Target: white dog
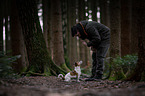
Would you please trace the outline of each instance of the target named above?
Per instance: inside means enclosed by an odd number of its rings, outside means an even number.
[[[77,82],[81,82],[79,80],[81,73],[80,64],[82,64],[82,61],[78,62],[75,62],[75,69],[72,71],[66,74],[65,77],[61,74],[58,75],[58,79],[59,78],[61,77],[64,81],[68,81],[67,82],[71,80],[71,78],[76,77]]]

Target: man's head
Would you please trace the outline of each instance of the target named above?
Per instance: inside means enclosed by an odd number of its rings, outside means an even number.
[[[85,38],[86,40],[87,35],[85,30],[82,24],[81,23],[77,23],[76,25],[71,28],[72,37],[78,36],[80,38],[84,40]]]
[[[78,27],[74,26],[71,28],[71,33],[73,38],[77,33],[77,28]]]
[[[76,36],[80,37],[81,36],[78,29],[77,30],[77,26],[73,26],[71,29],[72,37],[76,37]]]

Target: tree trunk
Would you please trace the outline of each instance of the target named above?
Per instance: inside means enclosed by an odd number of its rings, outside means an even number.
[[[6,40],[5,38],[6,42],[6,46],[4,47],[6,47],[6,51],[7,55],[11,55],[10,51],[11,49],[11,44],[10,31],[9,23],[10,19],[10,10],[9,12],[10,8],[10,1],[9,0],[5,0],[4,3],[4,10],[5,16],[4,14],[5,22],[5,30]]]
[[[76,0],[68,0],[68,35],[67,33],[68,38],[67,41],[68,39],[67,43],[68,41],[68,45],[67,49],[68,47],[68,52],[70,64],[71,68],[75,67],[73,66],[74,62],[75,62],[78,60],[77,47],[77,39],[71,36],[71,27],[75,25],[76,23],[76,17],[77,19],[76,14]]]
[[[48,56],[48,54],[45,42],[40,25],[39,19],[38,17],[37,8],[35,0],[17,0],[17,3],[20,20],[22,27],[24,38],[25,43],[27,51],[29,63],[29,66],[27,71],[32,71],[37,73],[41,73],[48,72],[47,74],[50,74],[50,62],[51,64],[50,56]]]
[[[131,49],[130,45],[131,43],[131,0],[121,0],[121,56],[124,56],[131,53],[130,51]]]
[[[27,63],[28,63],[26,58],[27,58],[24,41],[23,37],[22,30],[19,19],[18,12],[16,5],[16,0],[12,0],[11,5],[12,6],[11,9],[11,25],[10,23],[11,29],[11,43],[12,41],[11,45],[12,51],[12,55],[21,55],[21,58],[16,61],[18,62],[14,63],[13,62],[13,67],[15,71],[15,72],[20,73],[26,68],[27,65],[28,67]]]
[[[69,37],[68,38],[68,33],[66,32],[69,32],[67,28],[69,27],[67,27],[68,25],[67,18],[68,20],[67,16],[68,18],[67,12],[68,8],[67,4],[67,0],[62,0],[62,5],[61,3],[62,7],[62,25],[63,39],[64,52],[64,56],[67,67],[70,68],[68,56],[68,50],[67,46],[69,42],[67,42],[67,41]]]
[[[145,8],[145,4],[144,0],[140,0],[140,1],[133,0],[133,3],[137,6],[135,6],[136,8],[134,10],[136,14],[135,13],[136,21],[135,19],[137,27],[137,31],[136,31],[138,34],[138,50],[139,48],[138,55],[138,61],[136,66],[133,72],[130,77],[129,76],[126,80],[136,81],[140,81],[141,79],[142,74],[144,74],[145,68],[145,28],[144,30],[145,26],[145,17],[144,19],[145,15],[145,11],[144,13]]]
[[[61,14],[62,16],[61,7],[61,1],[59,0],[51,0],[51,13],[52,11],[51,15],[52,19],[51,21],[52,27],[52,35],[53,51],[53,60],[55,63],[56,64],[59,66],[63,69],[69,71],[69,70],[66,65],[65,63],[64,54],[63,42],[62,23],[62,18]]]
[[[109,5],[108,0],[99,0],[100,11],[100,15],[101,23],[109,27],[110,23],[109,25],[110,22],[109,21]]]
[[[47,11],[48,9],[47,16],[47,39],[48,47],[47,45],[48,51],[51,55],[52,57],[52,50],[53,52],[52,47],[52,41],[51,43],[52,39],[52,31],[51,24],[52,26],[51,21],[51,0],[47,0],[48,4],[47,2],[47,9],[48,7]],[[44,13],[46,13],[45,11]],[[46,4],[45,3],[45,5],[46,5]],[[44,17],[44,19],[45,19],[45,18]]]
[[[43,33],[45,40],[47,48],[48,50],[48,19],[49,13],[48,8],[49,4],[48,0],[42,0],[43,12]]]
[[[121,22],[120,18],[121,20],[120,15],[121,15],[120,12],[120,0],[110,0],[110,24],[111,34],[111,38],[110,53],[110,57],[114,58],[118,56],[121,56]],[[122,73],[120,69],[120,72],[116,69],[118,69],[115,63],[114,65],[112,62],[112,65],[114,69],[112,72],[113,74],[113,72],[117,75],[119,73]],[[124,75],[123,73],[122,75]],[[116,78],[117,80],[117,77]]]
[[[131,6],[132,10],[130,11],[132,11],[131,22],[132,26],[131,24],[131,45],[130,43],[131,49],[131,54],[137,54],[139,49],[138,48],[138,32],[137,34],[138,29],[137,26],[138,28],[136,20],[136,14],[137,16],[136,11],[136,2],[139,2],[137,0],[133,0],[131,1],[132,7]]]
[[[97,10],[98,4],[98,0],[90,0],[91,4],[92,16],[92,20],[97,22]]]
[[[110,51],[111,58],[112,56],[113,58],[117,56],[115,55],[121,56],[121,37],[120,39],[121,33],[121,29],[120,18],[121,20],[120,15],[120,0],[119,1],[117,0],[110,0],[110,22],[111,36],[111,44],[110,49],[111,53]]]
[[[0,4],[0,14],[1,12],[0,19],[0,51],[3,52],[3,9],[2,5],[4,0],[2,0]]]

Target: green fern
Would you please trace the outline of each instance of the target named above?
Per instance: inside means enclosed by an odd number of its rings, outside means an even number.
[[[2,78],[6,78],[11,76],[15,74],[14,73],[12,67],[12,63],[16,61],[17,59],[21,57],[21,55],[11,56],[4,55],[4,54],[1,50],[0,53],[0,77]]]

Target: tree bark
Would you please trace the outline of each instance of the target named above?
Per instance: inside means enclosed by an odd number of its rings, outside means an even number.
[[[131,45],[130,47],[131,43],[131,0],[121,0],[121,56],[124,56],[131,53],[131,50],[130,52],[131,49]]]
[[[137,26],[138,28],[137,23],[136,17],[137,13],[136,15],[136,9],[137,5],[136,4],[138,3],[135,3],[139,1],[134,0],[130,3],[132,4],[131,7],[132,5],[131,9],[132,7],[131,12],[132,10],[131,22],[132,26],[131,24],[131,45],[130,43],[131,49],[131,54],[137,54],[139,49],[138,48],[138,32],[137,34],[138,29]]]
[[[4,14],[5,22],[4,24],[5,28],[5,33],[6,39],[5,37],[6,42],[5,40],[6,45],[5,46],[6,50],[6,54],[9,55],[11,55],[10,51],[11,49],[11,44],[10,31],[9,23],[10,21],[10,10],[9,12],[10,8],[10,1],[9,0],[5,0],[4,3],[3,7],[4,5],[4,10],[5,16]]]
[[[35,0],[17,0],[17,4],[19,11],[18,9],[21,24],[24,37],[24,39],[27,51],[29,63],[29,66],[27,71],[32,71],[38,73],[42,73],[47,72],[47,74],[50,74],[50,69],[49,69],[51,64],[50,56],[48,54],[45,41],[42,33],[42,29],[41,29],[39,20],[37,10],[37,6]]]
[[[120,0],[110,0],[110,21],[111,37],[110,52],[110,57],[115,58],[118,56],[121,56],[121,18],[120,14],[121,16],[120,12],[121,10],[120,7],[121,9],[120,3],[121,5]],[[119,71],[116,65],[116,64],[111,63],[113,64],[112,65],[114,69],[112,72],[112,76],[113,74],[117,74],[115,75],[117,76],[118,72],[120,75],[121,73],[123,77],[124,73],[123,75],[120,69]],[[117,79],[118,77],[114,77]],[[111,61],[112,63],[112,60]]]
[[[70,64],[71,68],[75,67],[73,66],[74,62],[76,62],[78,60],[77,45],[77,39],[71,36],[71,27],[75,25],[76,23],[76,17],[77,19],[76,14],[76,0],[67,0],[68,2],[68,35],[67,33],[68,38],[69,39],[67,39],[69,44],[68,45],[68,52]]]
[[[109,5],[108,0],[99,0],[100,11],[100,15],[101,23],[109,27],[110,26],[110,22],[109,19],[110,21],[109,16]]]
[[[2,0],[0,4],[0,14],[1,12],[0,19],[0,51],[3,52],[3,9],[2,5],[4,0]]]
[[[133,3],[137,6],[135,6],[136,8],[134,10],[136,14],[135,13],[136,21],[135,19],[137,27],[136,33],[137,31],[138,35],[138,50],[139,48],[138,55],[138,61],[136,66],[133,72],[130,77],[129,77],[125,80],[136,81],[140,81],[142,77],[142,74],[144,79],[145,65],[145,28],[144,30],[145,26],[145,21],[144,23],[145,19],[145,4],[144,0],[138,0],[140,1],[133,0]]]
[[[20,24],[18,13],[18,11],[16,5],[16,0],[12,0],[11,5],[12,6],[11,9],[11,23],[10,21],[11,25],[10,23],[11,29],[11,41],[12,55],[21,55],[21,58],[16,61],[18,62],[13,63],[13,67],[15,71],[15,72],[20,73],[26,68],[28,62],[27,61],[27,55],[26,53],[24,41],[22,32],[22,28]]]
[[[121,37],[120,39],[121,33],[121,27],[120,18],[121,20],[120,15],[120,0],[119,1],[115,0],[110,0],[110,24],[111,34],[111,38],[110,53],[111,57],[116,57],[116,55],[121,56]]]
[[[63,40],[62,25],[62,18],[61,5],[61,1],[59,0],[51,0],[51,16],[52,20],[51,18],[52,30],[52,35],[53,51],[53,57],[52,57],[54,62],[63,69],[69,71],[69,70],[66,65],[65,62],[64,55]]]
[[[42,6],[43,10],[43,33],[45,40],[47,48],[48,50],[48,20],[49,12],[48,10],[49,6],[48,8],[49,4],[48,0],[42,0],[42,4],[43,8]]]
[[[92,16],[92,20],[97,22],[97,10],[98,4],[98,0],[90,0],[91,4]]]

